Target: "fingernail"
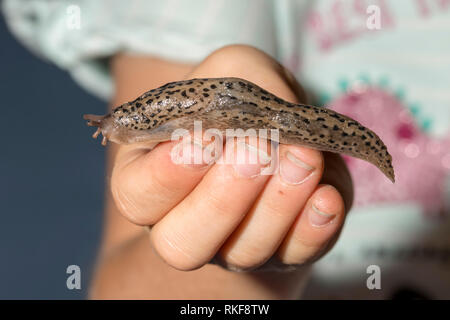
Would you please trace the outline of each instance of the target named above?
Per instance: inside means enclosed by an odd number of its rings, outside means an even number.
[[[315,168],[301,160],[288,150],[283,158],[280,163],[280,176],[286,183],[291,184],[301,184],[309,178],[314,171]]]
[[[313,204],[311,207],[312,208],[309,212],[309,217],[311,225],[315,226],[316,227],[321,227],[330,223],[336,216],[335,214],[332,214],[324,212],[320,210]]]
[[[260,149],[254,146],[247,143],[237,142],[237,148],[234,160],[233,167],[236,173],[241,176],[249,178],[253,178],[259,176],[264,165],[263,164],[270,163],[271,157],[267,153]]]

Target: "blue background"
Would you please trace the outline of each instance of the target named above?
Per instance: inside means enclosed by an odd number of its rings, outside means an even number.
[[[6,28],[4,20],[0,17],[0,120],[0,137],[2,142],[0,153],[0,299],[78,299],[86,297],[89,279],[95,263],[95,256],[101,234],[101,227],[104,185],[104,159],[105,151],[98,140],[93,140],[90,136],[94,130],[87,127],[81,116],[85,113],[105,114],[106,104],[91,96],[76,85],[66,73],[34,56],[13,38]],[[68,290],[66,286],[66,268],[73,264],[81,267],[82,290]]]

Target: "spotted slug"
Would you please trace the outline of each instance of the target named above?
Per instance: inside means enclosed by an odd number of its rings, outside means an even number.
[[[194,121],[202,121],[202,129],[215,128],[225,133],[225,129],[278,129],[280,143],[304,146],[323,151],[344,154],[365,160],[379,168],[393,183],[395,179],[392,158],[382,140],[372,131],[353,119],[326,108],[288,102],[272,94],[255,84],[241,78],[210,78],[206,79],[195,79],[173,82],[147,92],[130,102],[125,103],[113,109],[111,113],[103,116],[91,115],[84,115],[88,125],[99,127],[92,137],[96,138],[101,132],[103,136],[102,144],[106,145],[107,140],[121,144],[125,144],[145,141],[154,142],[171,141],[171,133],[178,128],[192,130]]]

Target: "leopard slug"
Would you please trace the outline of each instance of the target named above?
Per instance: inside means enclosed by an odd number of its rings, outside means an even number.
[[[102,144],[106,145],[107,140],[121,144],[125,144],[144,141],[159,142],[171,140],[171,133],[179,127],[192,131],[194,120],[202,121],[203,129],[216,128],[223,132],[227,129],[277,129],[279,133],[279,142],[309,147],[319,150],[349,155],[369,162],[375,165],[394,183],[395,178],[391,155],[382,141],[374,132],[352,119],[326,108],[287,102],[268,92],[255,84],[241,78],[210,78],[186,80],[168,83],[163,86],[146,92],[133,101],[125,103],[113,109],[111,113],[103,116],[85,115],[84,119],[88,120],[88,125],[99,127],[92,137],[96,138],[101,132],[103,136]]]

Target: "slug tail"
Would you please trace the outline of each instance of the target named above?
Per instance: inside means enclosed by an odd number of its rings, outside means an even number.
[[[386,158],[388,158],[389,164],[387,164],[385,159],[380,159],[378,160],[378,164],[375,164],[384,174],[392,183],[395,183],[395,174],[394,169],[392,165],[392,158],[389,152]]]
[[[382,147],[381,151],[379,150],[372,151],[370,149],[366,149],[371,154],[367,155],[361,153],[359,157],[364,160],[368,161],[374,165],[393,183],[395,183],[395,175],[394,168],[392,162],[392,156],[388,151],[386,146],[380,138],[372,131],[368,130],[374,137],[375,145]]]

